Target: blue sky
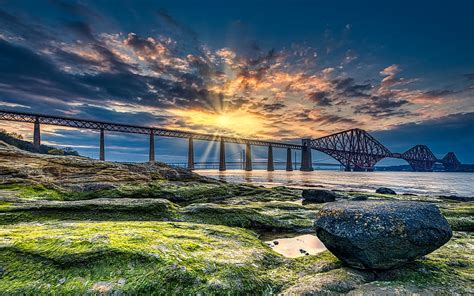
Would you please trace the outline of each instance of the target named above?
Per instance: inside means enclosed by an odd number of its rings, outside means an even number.
[[[439,158],[449,151],[454,151],[462,162],[474,162],[474,142],[471,131],[474,126],[474,27],[472,23],[473,1],[396,1],[392,2],[370,1],[217,1],[0,1],[0,108],[207,132],[297,142],[303,137],[317,137],[353,127],[365,128],[394,152],[402,152],[417,144],[427,144]],[[83,155],[97,156],[97,134],[92,131],[67,130],[56,127],[44,127],[43,140],[47,144],[76,147]],[[143,161],[147,159],[147,137],[111,134],[107,138],[107,157],[112,160]],[[187,142],[175,139],[157,139],[157,159],[173,162],[185,161]],[[196,143],[196,159],[216,159],[216,148],[205,143]],[[30,138],[32,126],[2,122],[0,127],[19,132]],[[265,159],[265,149],[255,148],[255,157]],[[242,147],[228,148],[229,157],[238,154]],[[284,158],[284,151],[275,151],[276,158]]]

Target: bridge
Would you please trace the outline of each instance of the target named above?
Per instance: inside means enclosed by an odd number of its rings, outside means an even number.
[[[454,152],[449,152],[441,159],[437,159],[428,147],[424,145],[417,145],[403,153],[393,153],[365,131],[357,128],[344,131],[315,139],[302,139],[302,145],[281,142],[261,140],[191,132],[187,131],[132,125],[103,121],[83,119],[34,113],[0,110],[0,120],[31,123],[34,125],[33,140],[34,147],[39,148],[41,144],[41,132],[40,128],[41,124],[96,130],[100,131],[99,144],[99,159],[105,161],[105,131],[140,134],[149,136],[149,161],[155,161],[155,136],[183,138],[188,138],[188,154],[187,169],[195,169],[194,152],[194,140],[213,141],[220,142],[219,159],[218,169],[222,171],[226,171],[225,143],[246,144],[244,168],[247,172],[252,170],[252,153],[251,146],[268,146],[267,171],[274,171],[273,148],[287,149],[286,170],[292,172],[292,149],[301,151],[300,171],[313,171],[311,150],[316,150],[324,153],[334,158],[348,171],[373,171],[376,163],[385,158],[396,158],[403,159],[408,162],[414,171],[432,171],[435,163],[441,163],[447,171],[457,171],[461,165]]]

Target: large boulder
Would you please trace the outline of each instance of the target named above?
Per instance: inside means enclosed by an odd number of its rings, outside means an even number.
[[[381,194],[387,194],[396,195],[396,192],[393,190],[389,188],[383,187],[378,188],[375,192]]]
[[[337,196],[335,192],[327,190],[321,189],[304,189],[302,193],[302,197],[303,197],[305,202],[323,203],[330,202],[334,202]]]
[[[316,234],[328,249],[343,262],[353,267],[361,269],[388,269],[397,267],[414,260],[435,250],[447,242],[452,237],[452,231],[448,223],[434,204],[421,202],[368,200],[370,201],[350,201],[325,205],[318,214],[315,224]]]

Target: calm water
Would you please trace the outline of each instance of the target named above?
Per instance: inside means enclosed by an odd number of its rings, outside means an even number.
[[[264,170],[255,170],[250,172],[246,172],[241,170],[230,170],[223,172],[216,170],[196,170],[196,173],[210,177],[231,182],[244,183],[250,183],[267,186],[276,186],[283,185],[302,188],[306,187],[319,186],[330,189],[368,191],[372,192],[380,187],[388,187],[393,189],[399,193],[407,193],[433,195],[447,195],[474,196],[474,173],[415,172],[349,172],[326,170],[319,170],[311,172],[305,172],[295,171],[291,172],[281,171],[268,172]]]
[[[274,237],[268,238],[262,237],[262,240],[269,239],[264,242],[268,245],[276,252],[281,254],[287,257],[293,258],[308,255],[315,255],[322,252],[326,250],[326,248],[323,243],[319,240],[317,236],[309,234],[300,235],[293,237]]]

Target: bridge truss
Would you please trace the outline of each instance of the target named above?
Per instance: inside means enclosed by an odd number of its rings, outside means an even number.
[[[383,158],[391,156],[391,152],[364,130],[358,129],[353,129],[320,138],[311,140],[311,148],[327,154],[339,161],[347,170],[354,170],[358,171],[363,170],[373,170],[375,164]]]
[[[36,122],[42,124],[78,128],[119,132],[141,134],[153,134],[158,136],[182,138],[191,138],[195,140],[216,141],[223,141],[228,143],[247,144],[257,146],[271,146],[277,148],[285,148],[301,150],[301,145],[288,143],[267,141],[256,139],[250,139],[235,137],[230,137],[218,135],[198,133],[180,130],[174,130],[161,128],[140,126],[123,124],[104,121],[92,120],[88,120],[66,117],[22,112],[8,111],[4,111],[0,110],[0,120],[35,123]]]
[[[352,129],[315,139],[303,139],[304,145],[244,138],[223,136],[223,135],[198,133],[181,130],[175,130],[153,127],[149,127],[94,120],[89,120],[59,116],[22,112],[0,110],[0,120],[35,123],[35,141],[39,145],[39,124],[98,130],[101,132],[101,151],[104,151],[103,135],[104,131],[144,134],[150,135],[150,161],[154,160],[154,135],[158,136],[182,138],[188,138],[190,142],[190,153],[189,162],[193,163],[192,140],[221,141],[221,156],[225,156],[223,142],[247,145],[246,149],[250,150],[250,145],[257,146],[269,146],[269,169],[273,160],[272,147],[288,149],[287,162],[291,163],[291,149],[302,150],[302,170],[312,170],[310,149],[315,149],[331,156],[343,165],[346,170],[363,171],[372,171],[377,162],[384,158],[390,157],[403,159],[407,161],[415,171],[432,171],[436,162],[442,163],[447,170],[452,171],[458,170],[461,164],[454,153],[450,152],[441,159],[437,159],[428,147],[424,145],[417,145],[403,153],[393,153],[368,133],[360,129]],[[220,161],[225,164],[225,157]],[[101,159],[105,158],[101,153]]]

